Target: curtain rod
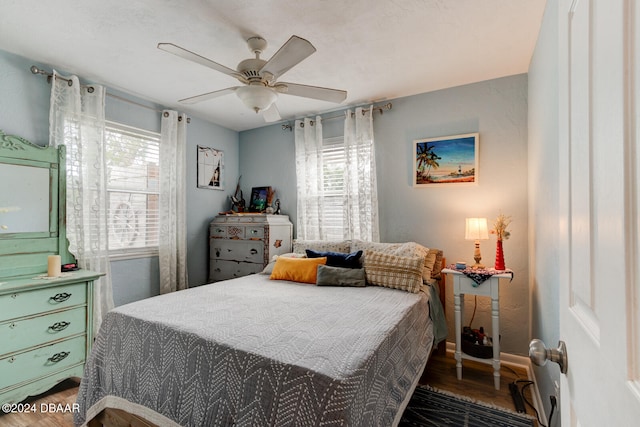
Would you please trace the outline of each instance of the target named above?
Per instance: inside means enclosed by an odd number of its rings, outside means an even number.
[[[384,110],[392,110],[392,103],[389,102],[385,104],[372,107],[372,112],[378,112],[383,115]],[[345,114],[336,115],[327,117],[321,119],[324,121],[340,118],[344,118]],[[292,131],[293,127],[290,123],[282,124],[282,129]],[[368,110],[363,109],[362,112],[363,116]],[[313,125],[314,121],[312,119],[311,124]],[[304,127],[304,123],[301,123],[301,126]],[[356,114],[352,113],[352,116]]]
[[[106,91],[106,96],[138,106],[160,113],[163,113],[163,110],[158,110],[158,109],[114,94],[112,94]],[[33,74],[39,74],[47,77],[47,82],[50,83],[53,77],[53,73],[48,72],[37,67],[34,65],[29,68]],[[67,82],[70,87],[73,83],[71,79],[68,79],[58,75],[55,77]],[[94,92],[90,85],[83,85],[87,87],[90,93]],[[187,117],[187,123],[190,123],[191,119],[190,117]],[[181,120],[181,118],[178,119]]]

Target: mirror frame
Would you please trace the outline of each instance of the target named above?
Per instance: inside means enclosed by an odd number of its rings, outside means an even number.
[[[49,231],[39,232],[7,233],[0,234],[0,277],[8,277],[47,272],[47,255],[61,255],[62,264],[75,262],[75,258],[68,252],[68,242],[66,236],[66,169],[65,165],[66,149],[63,145],[57,148],[49,146],[41,146],[34,144],[19,136],[7,135],[0,129],[0,163],[45,168],[49,170]]]

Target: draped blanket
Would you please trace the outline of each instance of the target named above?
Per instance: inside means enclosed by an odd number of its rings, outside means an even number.
[[[253,275],[150,298],[117,308],[106,315],[87,363],[77,399],[81,410],[76,415],[76,424],[83,424],[107,406],[123,409],[164,425],[199,426],[387,426],[396,424],[426,363],[433,341],[432,323],[429,319],[428,294],[422,291],[416,294],[380,287],[350,288],[321,287],[285,281],[273,281],[262,275]]]

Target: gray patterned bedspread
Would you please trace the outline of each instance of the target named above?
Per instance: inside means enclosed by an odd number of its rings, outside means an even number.
[[[252,275],[143,300],[119,307],[107,314],[86,365],[78,396],[81,411],[75,417],[76,424],[83,424],[106,406],[114,407],[144,416],[160,425],[203,426],[387,426],[396,424],[425,365],[432,346],[433,337],[426,292],[415,294],[379,287],[352,288],[322,287],[283,281],[273,281],[262,275]]]

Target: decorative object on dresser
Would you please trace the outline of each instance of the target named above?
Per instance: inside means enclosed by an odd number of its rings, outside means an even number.
[[[39,147],[19,137],[6,135],[0,130],[0,176],[8,176],[12,185],[0,188],[0,205],[18,206],[20,215],[3,217],[3,228],[0,232],[0,353],[0,403],[15,403],[45,391],[66,378],[82,376],[85,362],[93,341],[93,283],[103,274],[85,270],[70,272],[61,272],[61,265],[74,264],[76,260],[68,251],[65,220],[66,210],[65,147]]]
[[[250,205],[249,211],[259,213],[264,212],[267,206],[269,206],[268,202],[269,198],[273,196],[272,189],[269,185],[264,187],[253,187],[251,192]]]
[[[209,246],[210,250],[209,281],[213,282],[261,272],[273,256],[291,252],[292,240],[292,225],[287,215],[245,214],[241,215],[217,215],[210,224],[210,235]]]
[[[413,187],[438,186],[453,184],[465,184],[477,184],[479,160],[478,154],[479,136],[477,133],[413,140]]]

